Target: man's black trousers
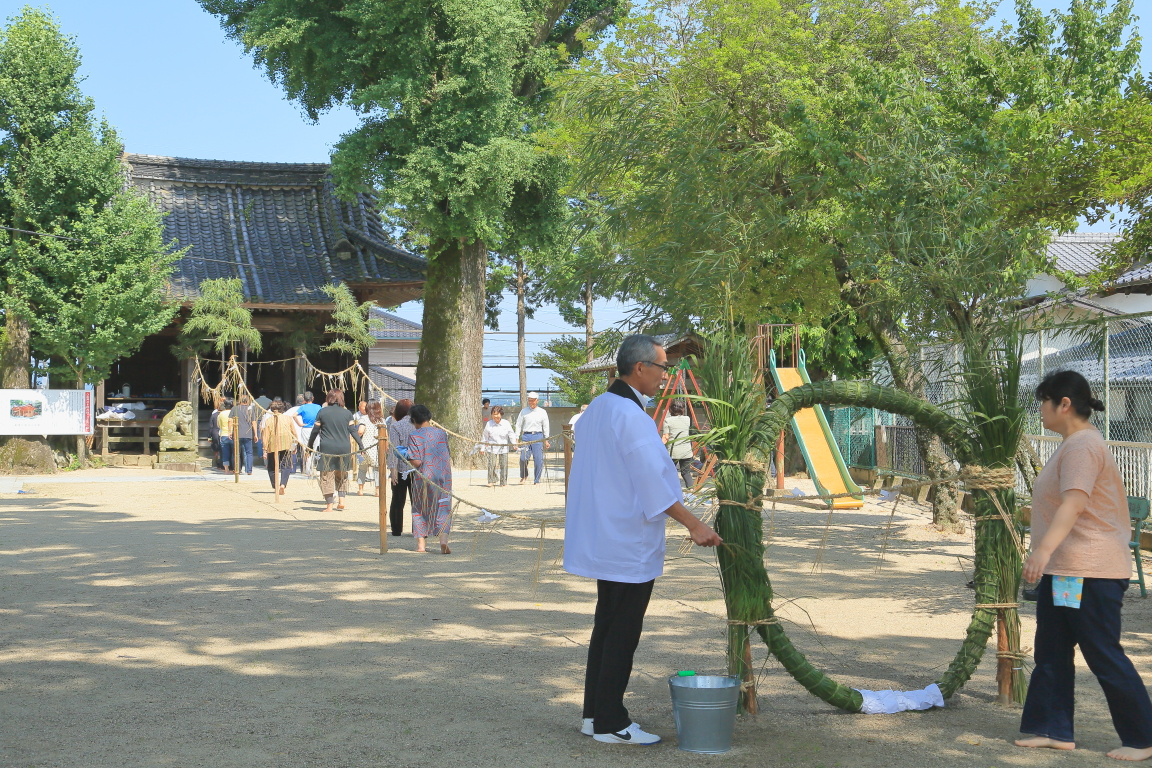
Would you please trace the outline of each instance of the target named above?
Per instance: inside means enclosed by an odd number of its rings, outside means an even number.
[[[401,475],[395,485],[391,485],[392,496],[390,500],[389,513],[391,528],[393,536],[401,536],[403,531],[405,498],[406,494],[410,500],[414,492],[411,487],[412,476],[410,473],[407,478]],[[384,469],[385,477],[384,482],[390,482],[387,469]]]
[[[642,583],[629,583],[597,580],[598,597],[587,663],[583,712],[583,718],[594,718],[594,733],[601,734],[618,732],[628,727],[631,721],[623,700],[632,669],[633,659],[643,628],[643,621],[653,588],[654,580]]]

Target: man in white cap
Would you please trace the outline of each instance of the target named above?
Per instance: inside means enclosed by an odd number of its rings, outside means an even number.
[[[668,517],[685,526],[695,544],[710,547],[722,543],[719,535],[684,507],[680,479],[653,419],[644,410],[643,401],[660,391],[668,369],[666,351],[649,335],[631,335],[623,341],[616,359],[620,376],[606,392],[593,400],[574,428],[578,449],[574,454],[567,492],[564,555],[564,568],[575,575],[597,579],[597,602],[587,659],[581,732],[605,743],[640,745],[658,744],[660,736],[645,732],[631,719],[623,702],[655,578],[662,574],[665,549],[665,524]]]
[[[544,457],[544,450],[549,444],[542,439],[549,434],[549,420],[546,410],[538,405],[539,396],[537,392],[528,392],[527,397],[527,407],[520,409],[515,428],[518,440],[530,444],[522,446],[520,454],[520,484],[526,484],[528,476],[528,461],[530,454],[534,463],[534,483],[539,484],[542,476]]]

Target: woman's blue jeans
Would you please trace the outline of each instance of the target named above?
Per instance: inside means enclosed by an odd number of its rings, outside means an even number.
[[[233,450],[234,446],[232,437],[220,436],[221,463],[228,469],[232,469]]]
[[[1065,742],[1075,741],[1073,724],[1075,679],[1074,650],[1078,645],[1088,666],[1097,678],[1105,695],[1113,723],[1123,746],[1140,749],[1152,747],[1152,702],[1138,673],[1120,645],[1121,607],[1128,579],[1085,578],[1080,608],[1053,605],[1052,575],[1045,575],[1038,588],[1035,662],[1022,715],[1020,731]]]

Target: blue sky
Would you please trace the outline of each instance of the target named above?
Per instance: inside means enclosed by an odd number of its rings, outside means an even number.
[[[76,37],[83,56],[84,89],[119,133],[129,152],[213,159],[289,162],[326,162],[334,142],[357,123],[349,109],[337,109],[311,124],[253,64],[237,44],[226,39],[217,21],[191,0],[59,0],[31,5],[47,7],[58,17],[65,32]],[[485,342],[485,362],[508,365],[515,362],[515,336],[490,336]],[[553,308],[545,307],[528,324],[528,330],[559,333],[572,330]],[[595,311],[598,330],[622,321],[627,309],[617,303],[600,302]],[[515,389],[518,385],[515,370],[490,370],[485,372],[485,389]],[[18,12],[26,3],[0,0],[0,16],[7,18]],[[548,372],[529,371],[529,387],[546,388]],[[515,318],[506,300],[500,330],[515,330]],[[419,321],[421,306],[413,302],[402,307],[399,314]],[[529,354],[549,337],[529,335]],[[1145,71],[1152,69],[1152,56],[1146,49],[1142,58]],[[1044,0],[1037,4],[1044,9],[1068,5]],[[1138,25],[1148,38],[1149,20],[1141,20]],[[1108,229],[1107,221],[1090,229]]]

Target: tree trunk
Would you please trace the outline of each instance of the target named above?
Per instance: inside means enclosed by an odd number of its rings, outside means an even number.
[[[516,265],[517,324],[517,348],[520,400],[522,408],[526,406],[527,382],[525,344],[526,304],[525,296],[526,288],[526,277],[523,259],[517,256]]]
[[[880,343],[893,378],[894,387],[920,399],[925,398],[925,382],[921,362],[908,348],[905,344],[890,333],[873,327],[873,335]],[[936,481],[955,472],[953,462],[946,456],[941,439],[929,430],[916,426],[913,432],[926,473],[931,480]],[[932,509],[933,524],[940,530],[963,532],[963,526],[959,516],[959,492],[957,483],[938,483],[933,486]]]
[[[590,363],[594,358],[594,333],[593,310],[593,286],[590,280],[585,285],[585,325],[586,361]]]
[[[6,315],[4,345],[0,357],[0,388],[11,389],[31,389],[30,366],[30,330],[26,320],[9,310]]]
[[[452,430],[473,439],[478,438],[481,425],[482,360],[487,260],[486,244],[481,240],[466,244],[458,240],[434,241],[424,293],[423,330],[417,366],[416,401],[429,407],[435,420]],[[454,458],[458,461],[473,447],[453,438],[452,445]]]
[[[84,435],[75,435],[76,449],[76,454],[78,462],[80,468],[86,468],[89,464],[89,460],[87,446],[87,437]],[[85,382],[83,381],[83,377],[77,374],[75,385],[75,389],[83,390],[85,386]]]
[[[838,249],[832,259],[842,299],[865,319],[872,337],[880,347],[890,367],[895,388],[924,399],[924,381],[921,368],[910,353],[906,344],[892,331],[894,324],[890,317],[885,317],[879,308],[870,304],[867,285],[857,283],[853,277],[843,250]],[[929,431],[917,427],[914,432],[918,449],[929,478],[935,481],[953,472],[953,468],[944,451],[941,440]],[[957,483],[939,483],[934,486],[933,499],[933,522],[940,529],[962,530],[959,520],[958,502],[959,494]]]

